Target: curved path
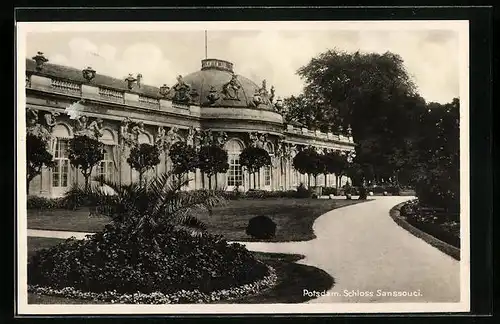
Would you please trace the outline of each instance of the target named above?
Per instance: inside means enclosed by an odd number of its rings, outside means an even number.
[[[335,279],[335,285],[328,291],[328,295],[311,300],[310,303],[333,302],[460,302],[460,269],[459,262],[398,226],[389,215],[389,210],[396,205],[413,197],[395,197],[376,197],[371,201],[333,210],[319,217],[313,226],[317,238],[306,242],[264,243],[244,243],[249,250],[255,251],[304,254],[305,258],[297,262],[321,268]],[[420,296],[384,296],[382,291],[416,293]]]
[[[460,271],[459,262],[401,228],[389,217],[389,210],[394,206],[413,197],[375,197],[371,201],[341,208],[330,211],[318,218],[312,226],[317,237],[311,241],[274,243],[262,242],[241,242],[251,251],[301,254],[306,256],[299,263],[321,268],[334,278],[335,284],[325,295],[308,302],[313,303],[356,302],[460,302]],[[88,233],[80,233],[28,230],[28,236],[34,236],[66,238],[71,236],[82,237]],[[417,296],[384,296],[384,292],[411,293]]]

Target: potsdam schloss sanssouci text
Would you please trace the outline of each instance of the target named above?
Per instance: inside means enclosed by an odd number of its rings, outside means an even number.
[[[397,290],[393,291],[390,291],[379,289],[373,291],[361,290],[350,290],[346,289],[341,291],[325,291],[327,290],[319,291],[313,290],[303,289],[303,296],[314,297],[330,296],[339,297],[401,297],[419,297],[423,295],[420,290],[401,291]]]

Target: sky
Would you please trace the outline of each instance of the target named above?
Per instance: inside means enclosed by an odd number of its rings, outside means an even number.
[[[421,96],[429,102],[446,103],[459,96],[459,32],[450,29],[400,30],[363,29],[341,30],[213,30],[207,29],[207,56],[233,62],[235,73],[246,77],[259,84],[265,79],[268,86],[274,85],[278,98],[299,94],[305,85],[296,73],[297,69],[307,64],[312,58],[329,49],[336,49],[349,52],[357,51],[383,53],[387,51],[400,55]],[[177,75],[185,75],[200,69],[201,60],[205,58],[205,32],[201,30],[163,31],[83,31],[29,32],[26,37],[26,56],[31,57],[41,50],[51,62],[83,69],[89,65],[99,73],[123,79],[130,73],[143,75],[143,83],[155,86],[175,84]]]

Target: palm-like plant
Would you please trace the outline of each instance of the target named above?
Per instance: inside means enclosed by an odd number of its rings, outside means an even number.
[[[213,207],[223,204],[225,200],[221,192],[213,190],[181,191],[181,188],[189,183],[189,179],[180,179],[171,172],[166,172],[154,178],[151,184],[146,188],[137,183],[126,185],[120,185],[115,183],[103,181],[116,192],[113,196],[98,189],[93,190],[93,194],[101,207],[107,210],[107,214],[111,217],[116,225],[121,226],[132,236],[138,235],[151,238],[155,244],[154,233],[163,233],[169,229],[180,228],[190,231],[194,235],[202,235],[205,228],[205,224],[189,213],[195,209],[203,209],[211,212]]]

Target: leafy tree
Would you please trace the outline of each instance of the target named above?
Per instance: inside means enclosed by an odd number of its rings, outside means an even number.
[[[129,157],[127,159],[127,163],[135,170],[139,173],[139,185],[142,186],[142,182],[144,173],[149,170],[153,168],[160,163],[160,154],[159,150],[156,146],[145,143],[143,143],[136,146],[132,147]]]
[[[28,195],[29,193],[29,187],[31,180],[41,173],[43,167],[53,167],[54,163],[52,154],[47,150],[47,142],[42,138],[33,134],[27,134],[26,139],[26,158],[27,178],[26,187]]]
[[[308,101],[307,97],[303,94],[296,96],[291,96],[284,99],[283,104],[285,113],[284,116],[284,120],[286,124],[292,123],[299,124],[302,126],[311,128],[314,124],[314,116],[311,114],[305,114],[304,111],[312,111],[315,107],[312,102]]]
[[[257,147],[248,146],[241,152],[239,157],[240,159],[240,164],[248,169],[253,176],[254,182],[254,190],[256,187],[256,182],[255,175],[262,167],[266,166],[270,166],[272,162],[269,153],[265,149]]]
[[[336,132],[351,125],[354,141],[359,145],[356,149],[357,162],[363,164],[373,164],[374,172],[382,177],[392,176],[395,170],[401,167],[393,164],[399,159],[387,159],[401,148],[414,129],[405,127],[412,116],[412,112],[415,107],[425,105],[424,100],[416,94],[415,87],[404,66],[403,61],[399,56],[389,52],[383,54],[367,53],[348,53],[336,50],[329,50],[312,59],[309,63],[299,69],[298,73],[306,83],[303,102],[314,103],[307,105],[302,105],[302,109],[294,113],[303,119],[308,114],[315,116],[312,124],[321,130],[334,125]],[[315,107],[311,113],[311,106]]]
[[[295,156],[292,161],[294,168],[302,174],[308,174],[308,188],[310,188],[310,176],[312,175],[315,179],[315,184],[317,179],[317,175],[321,174],[323,172],[321,156],[314,148],[308,147],[298,152]]]
[[[173,164],[173,172],[181,178],[182,175],[191,172],[195,171],[198,165],[198,155],[196,149],[182,141],[178,141],[171,146],[169,150],[169,156]]]
[[[93,168],[102,160],[104,155],[103,150],[103,144],[96,139],[83,135],[77,135],[70,140],[68,150],[70,163],[75,167],[80,168],[82,174],[85,180],[85,190],[89,190],[89,181]]]
[[[416,153],[414,157],[415,165],[412,172],[413,176],[412,179],[416,187],[417,196],[422,203],[432,206],[445,208],[457,213],[459,209],[460,193],[460,161],[459,122],[459,114],[460,104],[458,99],[454,99],[452,102],[444,105],[434,103],[430,103],[427,110],[422,113],[420,120],[421,130],[419,135],[414,144],[414,149]]]
[[[324,153],[320,156],[320,168],[325,176],[325,186],[327,186],[326,181],[326,174],[335,174],[336,182],[336,188],[338,188],[339,177],[347,174],[347,170],[349,165],[347,161],[347,156],[342,154],[338,151],[332,151]]]
[[[199,151],[198,154],[199,167],[200,171],[207,175],[209,180],[209,188],[212,189],[212,176],[221,173],[225,173],[229,169],[228,156],[227,151],[217,145],[208,145],[206,146],[202,146]],[[217,187],[217,178],[215,178],[216,183],[215,184]]]

